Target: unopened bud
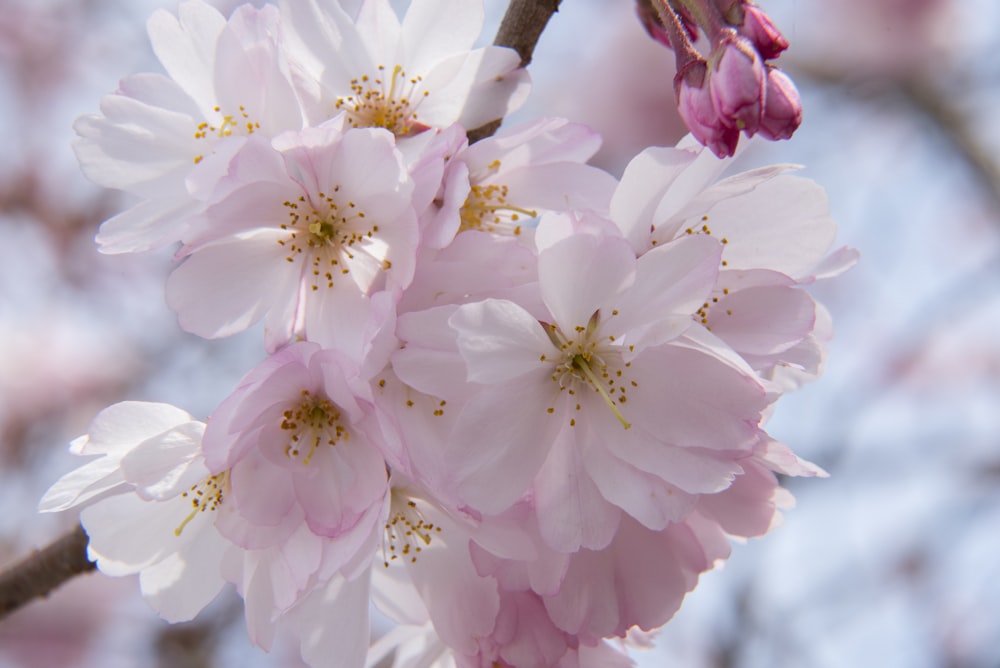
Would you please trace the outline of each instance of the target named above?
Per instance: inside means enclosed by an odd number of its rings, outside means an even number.
[[[760,55],[765,60],[774,59],[790,45],[767,15],[757,6],[747,2],[744,8],[744,19],[738,30],[740,34],[746,37],[753,43]]]
[[[696,139],[711,150],[720,158],[732,156],[735,152],[739,138],[739,130],[724,123],[716,110],[708,81],[707,65],[703,62],[693,62],[682,71],[678,73],[675,78],[679,114]]]
[[[791,79],[781,71],[769,65],[767,71],[766,103],[760,126],[760,133],[765,137],[772,140],[789,139],[802,122],[802,104],[796,88]]]
[[[718,45],[712,59],[714,63],[710,77],[710,88],[716,111],[725,124],[746,132],[749,137],[757,132],[763,111],[766,92],[766,71],[759,55],[748,39],[730,32]]]
[[[659,14],[653,4],[654,0],[636,0],[636,11],[641,23],[650,37],[668,48],[672,48],[668,33],[664,28],[660,19]]]

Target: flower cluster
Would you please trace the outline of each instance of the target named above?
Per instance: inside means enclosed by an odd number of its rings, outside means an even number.
[[[771,140],[789,139],[802,122],[802,105],[792,80],[772,63],[788,46],[788,42],[761,8],[749,0],[637,0],[637,11],[649,35],[675,52],[677,73],[674,81],[679,113],[687,126],[698,140],[720,157],[734,156],[741,131],[748,136],[759,134]],[[702,57],[693,44],[703,30],[710,46],[708,57]]]
[[[630,665],[623,648],[667,622],[702,574],[730,554],[729,539],[763,535],[791,502],[775,476],[823,474],[766,434],[762,423],[778,397],[820,373],[830,328],[825,311],[800,287],[848,268],[853,251],[829,252],[835,232],[822,189],[783,164],[722,178],[727,164],[689,140],[674,148],[650,148],[634,158],[620,180],[586,164],[600,144],[593,132],[563,119],[542,118],[470,144],[465,132],[505,115],[525,100],[528,82],[516,53],[499,47],[472,48],[484,18],[481,4],[467,0],[423,0],[399,19],[386,0],[366,0],[352,17],[333,0],[289,0],[276,6],[238,8],[228,19],[200,0],[188,0],[175,16],[160,10],[148,23],[154,49],[168,75],[133,75],[77,125],[79,161],[91,179],[139,195],[139,204],[103,224],[97,240],[106,253],[134,252],[180,244],[165,295],[184,329],[206,338],[226,337],[262,322],[267,356],[203,422],[170,405],[127,402],[105,409],[71,451],[98,457],[56,483],[40,504],[46,512],[81,506],[92,560],[108,575],[139,574],[143,596],[168,621],[191,620],[229,581],[242,596],[252,641],[267,649],[279,628],[296,636],[308,665],[359,666],[394,651],[396,666],[572,667]],[[401,625],[369,649],[368,603]]]

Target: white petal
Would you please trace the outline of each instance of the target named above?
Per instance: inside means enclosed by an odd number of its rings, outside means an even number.
[[[554,362],[541,359],[547,355],[553,359],[559,352],[552,343],[537,320],[519,306],[509,301],[491,299],[459,307],[447,322],[459,333],[457,339],[460,352],[468,367],[468,381],[487,384],[504,382],[536,370],[550,368]]]
[[[630,246],[621,239],[603,239],[589,235],[575,235],[567,238],[546,249],[539,257],[539,281],[544,301],[562,332],[569,337],[575,335],[575,327],[585,327],[596,310],[616,302],[616,297],[634,281],[636,265],[635,255]]]
[[[285,261],[285,249],[277,243],[288,235],[280,230],[256,230],[231,237],[199,247],[167,280],[167,304],[177,312],[181,328],[207,338],[219,338],[241,332],[262,318],[268,310],[296,298],[299,269],[297,264]]]

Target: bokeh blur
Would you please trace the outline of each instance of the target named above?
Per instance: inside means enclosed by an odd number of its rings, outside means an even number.
[[[833,315],[836,331],[824,377],[780,401],[769,426],[771,433],[830,472],[830,479],[787,480],[799,503],[771,535],[736,547],[725,568],[707,574],[673,621],[635,658],[641,667],[725,668],[878,666],[882,668],[993,668],[1000,665],[1000,262],[1000,30],[1000,4],[988,0],[848,0],[831,2],[759,1],[792,44],[779,62],[798,84],[805,105],[805,124],[790,142],[754,144],[736,168],[779,162],[805,165],[803,173],[826,187],[843,243],[860,249],[863,261],[849,273],[814,290]],[[91,241],[99,223],[128,202],[87,182],[74,164],[72,124],[127,74],[158,69],[145,37],[144,20],[157,7],[176,10],[176,0],[0,0],[0,427],[0,565],[10,563],[76,524],[74,516],[39,516],[34,509],[46,487],[77,464],[65,449],[102,407],[125,398],[169,402],[204,417],[260,357],[259,330],[217,343],[182,333],[162,300],[163,281],[173,262],[168,252],[137,256],[101,256]],[[629,0],[564,0],[535,53],[532,102],[514,120],[557,114],[590,124],[606,137],[598,164],[616,173],[644,146],[673,144],[684,131],[672,107],[672,55],[644,35]],[[0,622],[0,667],[298,666],[294,649],[280,644],[269,656],[249,646],[234,595],[219,601],[192,623],[172,627],[159,621],[139,598],[135,581],[90,574]],[[487,0],[491,37],[507,3]],[[219,0],[223,12],[238,3]]]

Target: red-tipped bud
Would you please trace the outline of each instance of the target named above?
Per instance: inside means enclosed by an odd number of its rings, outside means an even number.
[[[767,60],[774,59],[790,45],[770,19],[758,6],[748,3],[744,7],[744,19],[737,32],[750,39],[763,59]]]
[[[765,67],[755,48],[746,38],[730,33],[721,40],[712,58],[714,64],[710,77],[710,88],[716,111],[724,124],[746,132],[749,137],[757,132],[764,108],[767,78]]]
[[[781,71],[771,66],[767,66],[767,90],[765,107],[759,130],[764,137],[772,140],[789,139],[802,122],[802,104],[796,88],[791,79]]]
[[[720,158],[732,156],[735,152],[739,138],[739,130],[725,124],[716,111],[709,84],[707,64],[703,61],[693,61],[677,74],[675,78],[679,114],[696,139],[711,150]]]

